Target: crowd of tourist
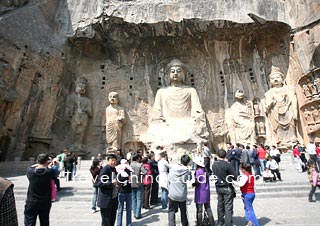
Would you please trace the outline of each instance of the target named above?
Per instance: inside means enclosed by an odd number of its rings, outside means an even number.
[[[176,212],[180,211],[182,225],[186,226],[190,224],[188,219],[187,208],[188,180],[194,190],[194,200],[196,208],[196,226],[215,225],[212,208],[210,204],[210,188],[213,181],[218,196],[217,207],[218,225],[233,226],[233,202],[236,195],[236,187],[240,187],[247,225],[259,225],[253,206],[253,202],[255,198],[255,180],[263,180],[263,182],[273,182],[282,180],[279,168],[281,160],[281,152],[274,146],[267,146],[259,145],[245,146],[241,144],[232,145],[228,142],[226,151],[221,149],[213,155],[206,144],[198,154],[181,156],[180,162],[175,164],[169,162],[167,153],[161,146],[154,151],[143,154],[142,150],[129,151],[125,157],[119,148],[114,154],[107,154],[105,165],[101,154],[94,158],[90,170],[92,177],[92,213],[96,213],[99,207],[102,221],[102,225],[114,225],[121,226],[123,221],[123,215],[126,215],[125,222],[127,226],[132,226],[132,213],[135,220],[145,217],[142,213],[142,208],[148,210],[159,204],[163,212],[167,213],[169,226],[176,225]],[[41,226],[49,225],[49,215],[52,203],[56,197],[56,192],[60,191],[60,178],[64,176],[68,182],[76,175],[77,156],[65,150],[58,155],[51,157],[47,154],[40,154],[37,158],[37,163],[27,169],[29,184],[24,213],[24,224],[28,226],[35,225],[38,215]],[[320,147],[311,142],[305,147],[297,142],[292,151],[298,172],[307,172],[311,187],[309,194],[309,202],[316,202],[313,198],[316,187],[320,188],[319,168],[320,152]],[[3,222],[16,222],[17,218],[15,210],[13,192],[13,184],[0,178],[2,193],[0,211],[3,206],[13,211],[0,218]],[[190,164],[195,166],[193,175]]]
[[[188,155],[181,156],[180,163],[176,164],[169,163],[167,153],[161,147],[157,147],[156,154],[152,151],[143,156],[141,151],[129,152],[126,159],[120,152],[107,155],[107,164],[103,168],[98,159],[93,160],[93,164],[90,170],[93,178],[93,193],[92,212],[96,212],[96,206],[100,207],[102,225],[122,225],[122,220],[124,213],[124,203],[126,203],[126,225],[130,226],[132,222],[131,211],[135,219],[142,219],[141,209],[150,209],[154,205],[161,204],[162,211],[168,213],[168,226],[176,225],[175,213],[180,211],[182,225],[186,226],[190,224],[188,219],[187,208],[188,181],[193,180],[192,186],[194,190],[194,200],[196,207],[197,226],[206,225],[214,225],[214,219],[210,203],[210,187],[211,175],[215,176],[215,185],[218,196],[217,212],[219,225],[233,225],[233,201],[235,197],[235,186],[240,186],[245,209],[245,214],[248,225],[259,225],[253,209],[253,201],[255,197],[254,184],[255,179],[251,179],[253,170],[256,175],[260,175],[260,160],[264,163],[263,167],[271,171],[272,177],[276,177],[278,170],[271,167],[277,163],[278,151],[271,152],[275,157],[268,160],[268,151],[263,147],[258,147],[264,150],[264,158],[259,159],[257,145],[253,150],[240,144],[235,147],[228,143],[228,151],[218,150],[216,158],[205,144],[200,155],[194,155],[192,161],[195,166],[194,178],[189,166],[192,158]],[[158,197],[158,189],[161,189],[160,203]],[[104,182],[103,178],[114,178]],[[101,169],[97,180],[98,170]],[[240,170],[242,175],[239,181]],[[231,176],[231,180],[227,179]]]

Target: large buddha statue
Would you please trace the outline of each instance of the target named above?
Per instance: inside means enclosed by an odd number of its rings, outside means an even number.
[[[251,101],[246,101],[244,98],[244,94],[242,90],[237,90],[235,93],[235,98],[236,102],[231,106],[226,115],[226,120],[228,125],[230,140],[233,143],[240,143],[245,145],[248,144],[253,144],[256,142],[255,137],[255,127],[254,116],[253,105]]]
[[[297,139],[296,134],[296,126],[295,122],[297,119],[297,101],[295,92],[293,87],[287,86],[284,82],[284,75],[279,68],[273,66],[269,77],[271,87],[265,94],[265,107],[268,119],[270,123],[271,128],[273,132],[272,135],[273,141],[271,142],[276,142],[278,144],[289,144]]]
[[[158,90],[156,95],[150,125],[148,131],[148,140],[155,144],[162,145],[190,143],[198,143],[198,144],[207,140],[208,132],[206,126],[205,114],[201,106],[198,95],[195,89],[186,85],[185,86],[186,76],[186,67],[181,61],[174,59],[168,65],[168,79],[169,86]]]

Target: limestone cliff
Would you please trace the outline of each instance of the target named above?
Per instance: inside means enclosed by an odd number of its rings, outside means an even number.
[[[11,160],[16,157],[27,158],[41,152],[55,153],[70,145],[70,123],[64,119],[67,96],[74,92],[74,80],[82,76],[88,79],[88,85],[86,95],[93,103],[93,116],[90,118],[85,136],[86,149],[89,157],[105,149],[105,136],[102,131],[105,109],[108,104],[106,95],[112,91],[118,91],[121,102],[126,111],[128,121],[124,129],[123,139],[123,149],[140,146],[140,135],[146,132],[148,125],[148,119],[157,89],[163,85],[164,67],[172,58],[178,58],[190,66],[186,82],[197,90],[210,127],[212,145],[216,147],[229,139],[225,121],[225,112],[234,102],[234,94],[237,89],[242,89],[251,101],[260,103],[269,87],[267,76],[270,72],[272,64],[278,66],[286,76],[286,84],[296,87],[300,112],[298,126],[299,139],[306,142],[311,137],[320,137],[317,129],[307,130],[303,111],[311,105],[315,105],[317,101],[306,102],[303,95],[301,79],[319,67],[320,18],[319,11],[320,5],[319,1],[303,0],[298,1],[290,0],[244,1],[238,0],[201,1],[191,0],[137,1],[49,0],[40,1],[34,0],[8,0],[0,3],[0,65],[1,87],[0,138],[1,160]],[[270,142],[267,131],[264,141]],[[11,98],[1,98],[6,95]]]

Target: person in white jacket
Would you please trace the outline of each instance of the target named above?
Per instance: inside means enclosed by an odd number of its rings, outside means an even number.
[[[162,208],[163,210],[167,209],[168,201],[168,182],[169,164],[167,158],[166,152],[161,152],[160,155],[160,159],[158,162],[159,177],[158,180],[159,186],[161,189],[161,200]]]

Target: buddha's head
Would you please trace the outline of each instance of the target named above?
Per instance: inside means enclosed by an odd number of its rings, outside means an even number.
[[[282,87],[284,83],[284,75],[280,70],[280,68],[272,66],[271,72],[269,76],[269,80],[271,85],[271,87]]]
[[[238,101],[240,101],[244,99],[244,92],[241,90],[236,90],[235,95],[235,99]]]
[[[108,101],[109,99],[110,104],[115,105],[119,103],[119,99],[118,94],[117,92],[110,92],[108,96]]]
[[[184,84],[186,79],[186,70],[185,66],[181,61],[177,59],[173,59],[169,64],[168,66],[169,72],[169,83],[170,85],[173,81],[174,82],[178,84]]]
[[[76,81],[75,84],[76,88],[75,91],[77,94],[84,95],[86,92],[87,83],[87,79],[83,77],[79,77]]]

